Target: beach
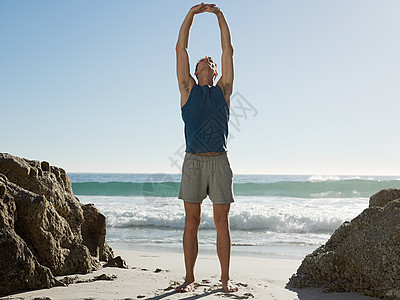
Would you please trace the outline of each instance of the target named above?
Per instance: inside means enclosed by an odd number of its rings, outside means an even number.
[[[399,1],[318,1],[256,1],[247,6],[241,1],[219,1],[215,5],[178,1],[4,1],[0,2],[0,38],[3,45],[0,57],[0,97],[2,101],[0,163],[0,299],[268,299],[280,300],[369,299],[400,300],[400,143],[397,136],[400,89],[400,41],[395,37],[400,35]],[[185,280],[185,251],[189,280],[196,245],[198,249],[193,289],[185,294],[175,291]],[[226,293],[222,287],[217,247],[222,261],[225,287],[228,273],[238,292]],[[228,252],[230,256],[230,270],[226,269]],[[203,201],[200,207],[189,203]]]
[[[212,203],[208,198],[203,201],[199,237],[199,254],[195,269],[196,283],[194,290],[188,293],[177,293],[174,288],[183,282],[185,272],[182,250],[182,237],[184,225],[184,213],[182,201],[177,198],[180,180],[180,174],[102,174],[77,173],[69,174],[75,195],[83,205],[94,204],[106,217],[106,240],[114,252],[114,257],[120,256],[126,261],[128,269],[105,267],[85,275],[68,275],[69,279],[65,281],[65,276],[56,277],[62,282],[81,281],[62,286],[13,294],[3,299],[206,299],[222,298],[243,299],[298,299],[302,300],[323,299],[375,299],[355,293],[327,293],[314,289],[295,289],[287,286],[290,277],[295,273],[305,257],[326,242],[343,222],[351,220],[368,207],[369,197],[374,191],[399,184],[398,177],[321,176],[297,175],[235,175],[234,180],[235,203],[231,204],[230,221],[232,244],[231,269],[231,281],[240,288],[237,293],[227,294],[222,290],[219,282],[220,270],[215,248],[216,234],[212,214]],[[109,280],[92,280],[103,274],[108,274]]]
[[[32,299],[39,298],[44,300],[46,296],[51,299],[222,299],[264,299],[289,300],[298,299],[302,300],[325,299],[365,300],[373,298],[353,293],[336,293],[326,294],[318,290],[308,289],[292,289],[286,286],[289,278],[296,270],[301,263],[300,259],[289,259],[267,258],[244,256],[232,256],[231,263],[231,274],[232,282],[240,287],[238,293],[228,294],[224,293],[219,283],[219,267],[216,255],[202,254],[200,252],[196,267],[196,288],[188,293],[177,293],[174,289],[178,282],[182,282],[184,274],[183,254],[179,253],[167,252],[120,250],[114,249],[116,255],[122,256],[128,264],[128,269],[114,268],[105,268],[89,274],[77,276],[83,279],[92,278],[104,273],[117,275],[116,279],[112,281],[101,281],[71,284],[66,287],[58,287],[14,294],[1,299]]]

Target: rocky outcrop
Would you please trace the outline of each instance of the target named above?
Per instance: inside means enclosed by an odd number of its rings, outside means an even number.
[[[392,189],[386,189],[382,190],[375,194],[370,197],[369,203],[369,207],[375,207],[373,206],[383,207],[388,203],[391,201],[398,199],[400,200],[400,189],[390,188]]]
[[[27,245],[13,230],[4,229],[0,229],[0,290],[0,294],[7,294],[22,289],[29,289],[48,288],[57,285],[58,283],[51,272],[50,269],[40,264]]]
[[[47,162],[42,162],[23,159],[0,152],[0,295],[22,290],[49,287],[61,284],[53,276],[80,273],[87,273],[100,268],[100,260],[108,261],[113,255],[112,251],[105,241],[106,226],[105,217],[92,205],[83,205],[73,194],[70,180],[63,169],[52,166]]]
[[[400,193],[399,189],[382,190],[370,198],[370,206],[350,222],[346,222],[339,228],[335,232],[326,244],[317,249],[305,258],[295,274],[290,278],[289,285],[296,288],[316,287],[322,289],[326,292],[355,292],[383,299],[400,299],[400,201],[397,197]]]

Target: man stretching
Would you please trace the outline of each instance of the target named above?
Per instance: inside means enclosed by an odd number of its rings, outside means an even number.
[[[226,143],[228,134],[228,123],[230,111],[230,98],[233,88],[234,71],[233,62],[233,49],[229,27],[221,10],[214,4],[206,4],[202,3],[191,8],[186,16],[180,29],[176,46],[177,64],[177,76],[181,99],[181,111],[185,126],[186,152],[182,168],[182,177],[179,198],[184,200],[185,216],[185,226],[183,238],[183,244],[186,274],[184,283],[175,289],[180,292],[187,292],[193,289],[195,280],[194,273],[194,268],[198,252],[198,229],[200,224],[201,208],[201,203],[208,195],[213,204],[214,220],[217,232],[217,252],[221,269],[221,281],[223,289],[227,292],[235,292],[239,289],[230,283],[229,272],[231,243],[228,217],[231,203],[233,202],[232,180],[233,174],[228,160]],[[197,78],[198,85],[190,73],[188,49],[189,33],[195,15],[205,12],[213,13],[217,16],[221,34],[222,58],[222,76],[214,87],[214,81],[217,75],[217,66],[211,57],[206,56],[198,61],[194,74]]]

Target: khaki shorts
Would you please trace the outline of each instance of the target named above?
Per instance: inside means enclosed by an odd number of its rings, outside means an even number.
[[[198,155],[193,153],[186,153],[182,168],[182,177],[179,194],[179,199],[193,203],[201,203],[208,195],[211,201],[215,204],[226,204],[234,202],[233,193],[233,174],[228,160],[227,153],[211,156]]]

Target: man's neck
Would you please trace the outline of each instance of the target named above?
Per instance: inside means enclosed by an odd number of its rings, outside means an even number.
[[[198,85],[201,86],[207,85],[212,86],[213,86],[213,80],[211,80],[204,78],[205,79],[201,78],[198,78]]]

